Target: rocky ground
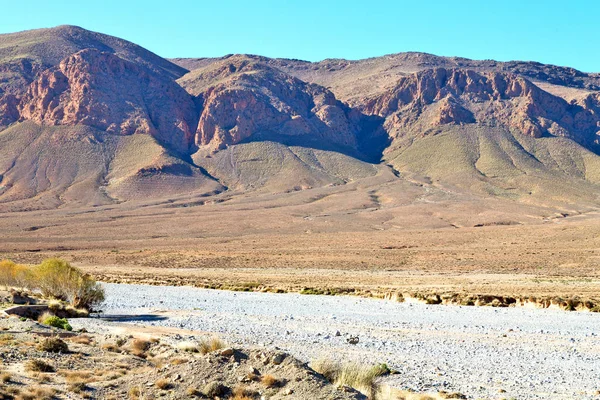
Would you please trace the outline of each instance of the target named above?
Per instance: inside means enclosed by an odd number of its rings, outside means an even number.
[[[85,327],[90,330],[121,329],[123,321],[152,330],[166,327],[218,333],[221,337],[236,345],[279,348],[306,362],[322,357],[359,361],[368,364],[385,363],[400,373],[386,378],[386,382],[396,387],[422,392],[454,391],[466,394],[469,398],[568,399],[598,399],[600,376],[600,318],[597,313],[573,312],[551,309],[472,307],[426,305],[339,296],[231,292],[179,287],[165,287],[107,284],[108,299],[104,311],[112,322],[100,319],[74,320],[75,328]],[[359,339],[357,344],[349,343],[352,337]],[[175,340],[187,340],[183,334]]]
[[[348,387],[339,388],[296,359],[280,351],[246,350],[223,347],[204,354],[192,352],[176,338],[155,332],[151,335],[140,333],[131,335],[80,333],[69,333],[50,328],[29,320],[25,321],[13,317],[0,319],[0,399],[33,400],[68,399],[132,399],[230,398],[238,400],[268,399],[365,399],[364,395]],[[53,338],[59,333],[69,350],[54,350],[40,347],[49,337]],[[196,344],[207,337],[196,336]],[[175,340],[180,346],[171,345]]]

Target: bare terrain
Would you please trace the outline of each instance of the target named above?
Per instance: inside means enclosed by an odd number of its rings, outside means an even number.
[[[422,53],[402,53],[360,60],[326,60],[315,63],[249,55],[167,60],[125,40],[69,25],[0,36],[0,256],[31,264],[49,256],[62,256],[104,281],[181,284],[247,290],[347,293],[379,297],[438,296],[429,301],[478,303],[532,301],[540,305],[590,310],[597,305],[600,225],[600,87],[598,74],[531,62],[502,62],[441,57]],[[470,299],[465,295],[507,297]]]

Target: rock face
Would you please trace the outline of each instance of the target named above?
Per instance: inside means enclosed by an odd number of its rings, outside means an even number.
[[[0,95],[0,127],[7,126],[12,123],[19,119],[18,102],[17,97],[11,94]]]
[[[86,125],[114,134],[127,135],[138,133],[151,135],[167,146],[181,153],[189,153],[193,145],[193,134],[196,128],[197,114],[193,100],[186,92],[173,81],[159,76],[131,62],[124,60],[113,54],[91,49],[86,49],[66,58],[56,67],[42,72],[34,82],[30,85],[19,106],[22,120],[31,120],[43,125]]]
[[[397,135],[416,126],[420,129],[447,124],[458,124],[475,123],[491,126],[501,125],[511,130],[537,138],[548,135],[569,137],[586,146],[594,147],[599,145],[598,138],[600,134],[600,119],[595,111],[597,96],[591,95],[582,104],[570,103],[540,89],[529,81],[516,75],[496,72],[479,73],[471,70],[437,68],[417,72],[401,78],[393,89],[379,96],[370,99],[359,108],[367,114],[373,114],[388,118],[386,127],[393,135]]]
[[[181,82],[191,93],[197,95],[202,105],[202,110],[196,134],[196,145],[221,149],[227,146],[256,138],[277,138],[289,141],[300,140],[307,144],[318,143],[352,149],[356,147],[356,134],[360,131],[358,121],[361,115],[337,100],[331,92],[321,86],[307,83],[270,67],[252,62],[242,57],[228,60]]]

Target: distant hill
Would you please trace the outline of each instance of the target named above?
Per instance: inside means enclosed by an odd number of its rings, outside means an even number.
[[[600,75],[531,62],[500,62],[441,57],[422,53],[403,53],[355,61],[332,59],[315,63],[248,55],[230,55],[226,57],[166,60],[130,42],[77,27],[61,27],[0,35],[0,211],[93,206],[186,196],[210,197],[216,194],[284,193],[345,185],[381,185],[368,196],[381,207],[398,207],[435,195],[432,202],[476,200],[493,208],[512,209],[522,206],[523,214],[529,216],[532,206],[555,210],[596,208],[600,203]],[[349,190],[335,196],[351,196]]]

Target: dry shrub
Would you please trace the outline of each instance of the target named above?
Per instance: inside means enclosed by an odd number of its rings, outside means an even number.
[[[51,365],[39,359],[31,359],[26,365],[26,370],[32,372],[37,372],[50,373],[55,371],[54,367]]]
[[[27,266],[18,265],[11,261],[7,260],[2,260],[0,263],[0,285],[4,285],[7,290],[10,287],[14,287],[23,289],[28,288],[32,288],[33,279],[31,270]]]
[[[270,388],[277,387],[280,383],[280,381],[276,378],[271,375],[265,375],[261,377],[261,382],[265,387]]]
[[[233,395],[232,400],[253,400],[256,394],[256,392],[245,387],[241,386],[237,386],[233,391],[232,393]]]
[[[201,354],[205,354],[218,350],[222,349],[227,346],[226,345],[223,341],[216,337],[213,337],[213,338],[206,340],[201,341],[199,344],[199,351]]]
[[[5,373],[0,374],[0,382],[5,383],[7,383],[11,381],[12,379],[12,375],[9,373],[5,372]]]
[[[128,392],[128,395],[129,399],[134,400],[140,399],[140,398],[142,394],[141,389],[138,387],[131,387]]]
[[[155,384],[156,387],[162,390],[167,390],[172,388],[173,386],[169,380],[163,378],[156,381]]]
[[[14,335],[10,334],[3,334],[1,335],[0,336],[0,345],[5,346],[14,344],[15,340],[15,339]]]
[[[75,336],[69,339],[69,341],[73,343],[85,345],[89,345],[91,344],[93,340],[90,336],[86,335],[78,335],[80,336]]]
[[[111,352],[120,353],[121,353],[121,349],[115,344],[111,343],[104,343],[101,347],[103,350]]]
[[[145,352],[150,349],[151,345],[149,341],[141,339],[134,339],[131,345],[131,349],[137,352]]]
[[[54,399],[55,390],[48,388],[36,387],[38,388],[29,388],[19,394],[15,398],[15,400],[50,400]]]
[[[55,338],[48,338],[43,340],[38,346],[38,350],[47,352],[56,353],[68,353],[69,351],[68,345],[64,341],[57,337]]]

